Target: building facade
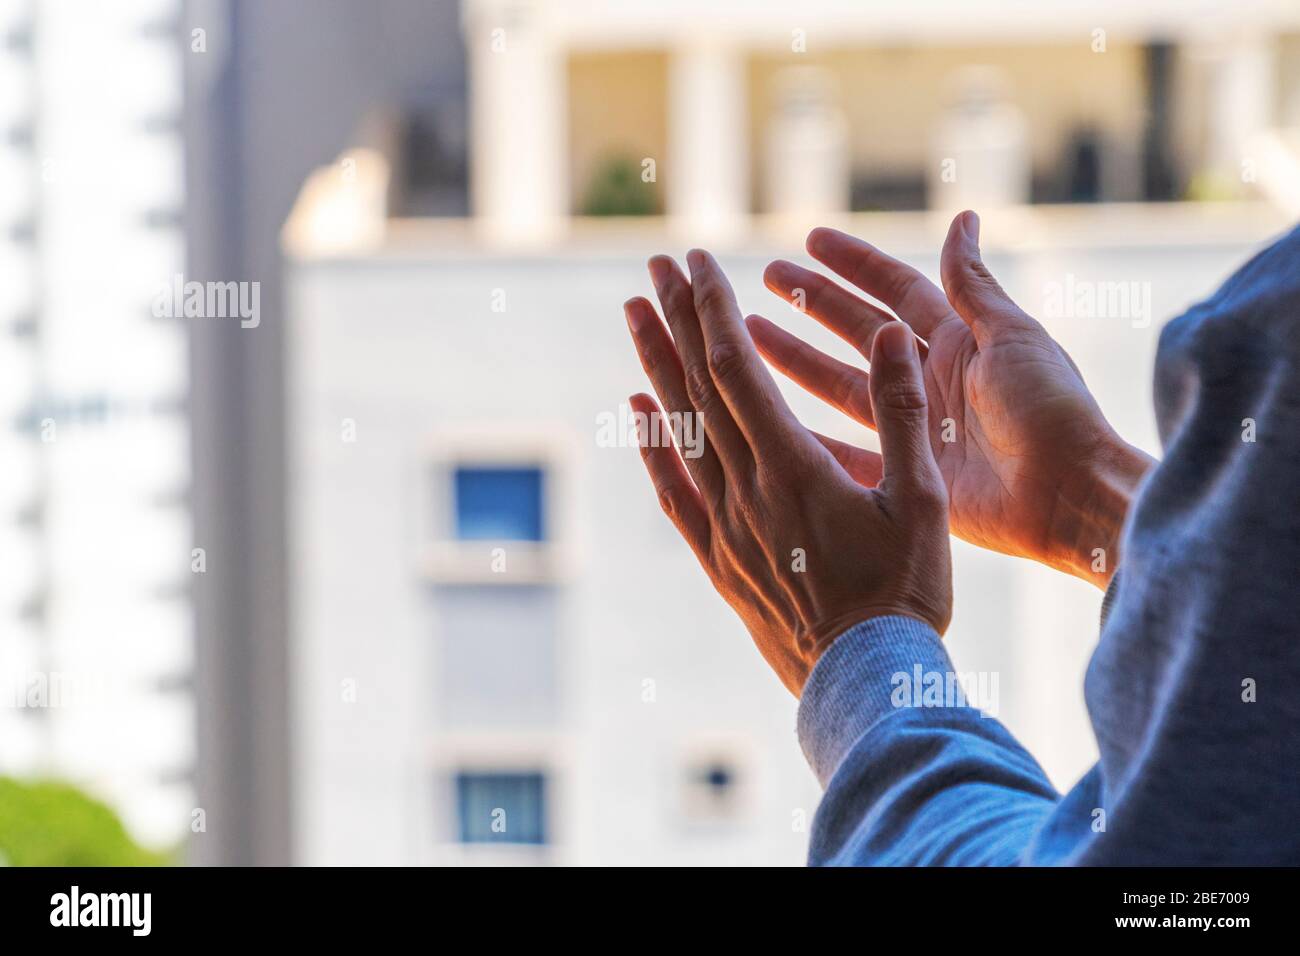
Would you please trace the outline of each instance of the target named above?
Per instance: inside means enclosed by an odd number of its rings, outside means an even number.
[[[159,294],[184,268],[180,58],[176,37],[178,2],[147,0],[98,5],[8,0],[0,4],[0,230],[0,440],[1,560],[5,568],[0,650],[5,696],[0,710],[0,773],[69,779],[113,805],[137,837],[154,846],[176,846],[190,833],[195,765],[191,588],[195,558],[191,536],[187,342],[182,322],[153,308]]]

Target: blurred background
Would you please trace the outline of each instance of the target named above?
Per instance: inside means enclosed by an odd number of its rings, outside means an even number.
[[[954,211],[980,211],[986,259],[1007,290],[1069,349],[1111,420],[1128,440],[1157,452],[1148,385],[1158,331],[1300,213],[1300,8],[1292,2],[1174,0],[969,4],[750,0],[114,0],[0,0],[0,685],[0,858],[9,863],[382,864],[801,864],[819,791],[794,738],[795,707],[660,513],[628,434],[625,397],[646,387],[620,314],[624,299],[649,292],[645,258],[708,244],[729,272],[745,310],[760,312],[847,361],[854,353],[762,288],[761,269],[774,256],[799,259],[808,228],[832,223],[937,276],[939,246]],[[957,543],[951,649],[959,670],[996,675],[996,711],[1065,789],[1096,759],[1081,690],[1101,595],[1078,581]],[[874,437],[782,383],[799,415],[818,430],[873,447]]]

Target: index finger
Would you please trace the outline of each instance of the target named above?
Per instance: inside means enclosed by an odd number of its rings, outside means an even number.
[[[927,337],[941,324],[956,317],[944,292],[919,271],[888,255],[868,243],[835,229],[820,227],[809,233],[805,247],[813,257],[850,282],[888,306],[921,337]]]
[[[740,311],[730,284],[712,256],[703,250],[694,249],[687,256],[695,305],[704,338],[708,370],[719,392],[757,457],[772,443],[771,430],[775,428],[783,441],[797,440],[802,431],[758,353],[741,320]]]

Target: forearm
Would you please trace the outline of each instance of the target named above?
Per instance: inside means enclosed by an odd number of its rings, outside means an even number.
[[[1058,798],[1041,769],[996,719],[985,715],[962,699],[947,699],[955,672],[937,635],[922,623],[897,616],[865,621],[849,630],[829,649],[806,685],[799,713],[799,742],[826,792],[814,823],[809,860],[813,865],[1008,864],[1018,861]],[[996,699],[981,703],[995,710]]]

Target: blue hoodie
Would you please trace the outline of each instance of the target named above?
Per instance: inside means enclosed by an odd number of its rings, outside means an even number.
[[[956,673],[936,632],[907,617],[878,617],[847,630],[822,657],[805,686],[798,714],[799,742],[826,792],[813,823],[809,863],[872,865],[940,864],[1123,865],[1300,864],[1300,231],[1299,227],[1244,265],[1214,296],[1166,326],[1159,341],[1154,391],[1164,459],[1147,477],[1129,512],[1121,552],[1123,562],[1105,597],[1100,641],[1085,675],[1085,696],[1101,759],[1065,796],[1058,795],[1036,762],[999,722],[970,706],[918,706],[897,675]]]

